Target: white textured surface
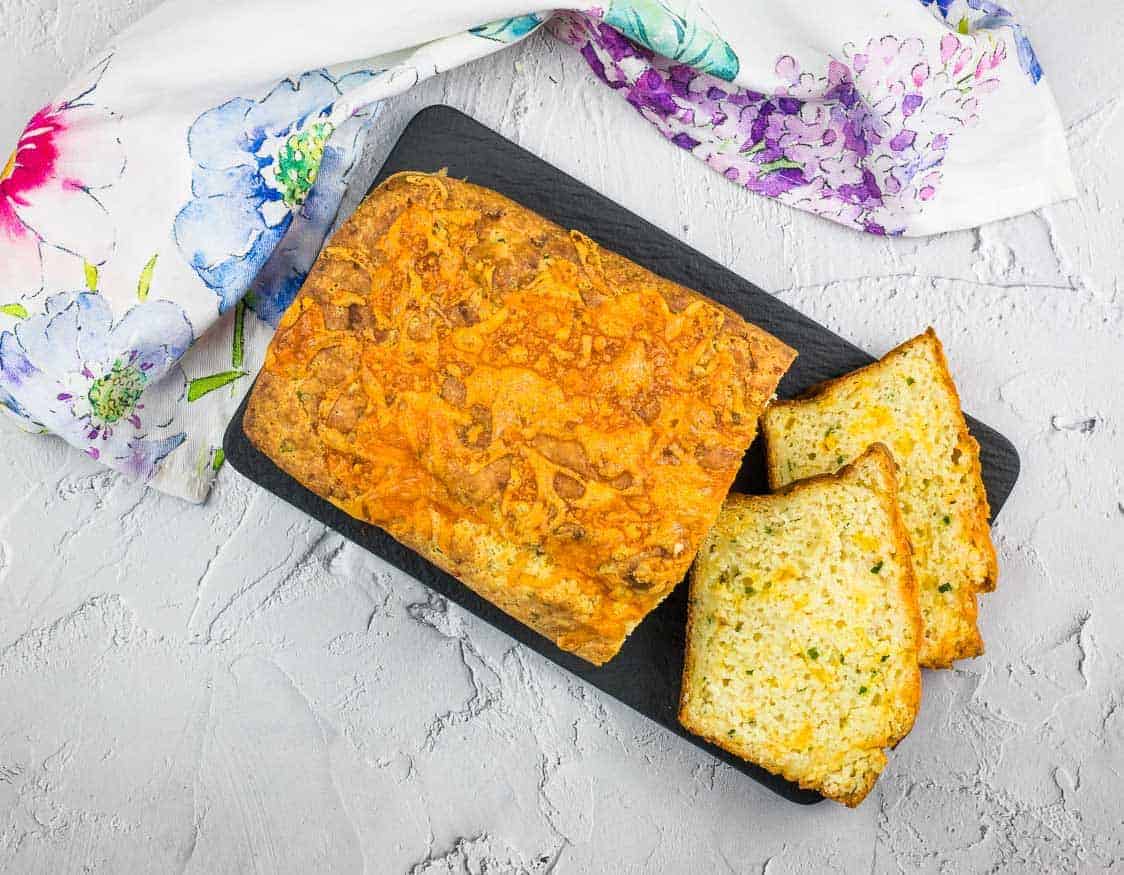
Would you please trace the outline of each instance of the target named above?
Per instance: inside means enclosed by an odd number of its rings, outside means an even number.
[[[1013,438],[1023,456],[1023,476],[996,528],[1003,575],[998,592],[982,600],[981,621],[989,653],[950,672],[926,674],[923,714],[862,809],[793,807],[566,675],[228,471],[205,507],[192,507],[132,485],[54,441],[4,431],[0,467],[0,872],[544,872],[1124,871],[1124,295],[1124,167],[1121,163],[1124,9],[1112,0],[1025,0],[1024,10],[1068,125],[1081,199],[979,230],[914,242],[872,240],[749,196],[658,138],[616,95],[596,84],[577,55],[543,37],[425,85],[388,108],[368,159],[372,173],[412,113],[431,102],[452,103],[878,354],[932,322],[946,341],[967,409]],[[0,0],[0,142],[13,142],[23,121],[111,34],[153,4],[147,0]]]

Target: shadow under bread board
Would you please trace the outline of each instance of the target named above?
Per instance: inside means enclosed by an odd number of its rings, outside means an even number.
[[[436,171],[446,167],[449,174],[497,191],[566,228],[577,229],[612,250],[665,277],[711,297],[782,339],[800,354],[780,385],[779,396],[790,397],[825,379],[838,376],[874,361],[870,355],[698,252],[470,118],[446,106],[432,106],[420,112],[410,121],[382,168],[375,184],[400,170]],[[637,627],[615,658],[601,668],[563,651],[374,526],[355,520],[300,485],[250,444],[242,429],[245,402],[230,424],[223,441],[226,460],[242,474],[589,683],[791,801],[804,804],[820,801],[820,796],[734,757],[682,729],[677,719],[689,587],[681,585]],[[969,418],[970,429],[981,445],[984,478],[994,518],[1009,495],[1019,473],[1019,457],[1010,442],[991,428]],[[734,486],[738,491],[767,492],[760,439],[746,456]]]

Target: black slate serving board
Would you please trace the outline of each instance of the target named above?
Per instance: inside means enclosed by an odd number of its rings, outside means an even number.
[[[779,396],[790,397],[816,383],[870,363],[871,356],[710,259],[456,110],[434,105],[418,113],[406,127],[374,183],[402,170],[434,171],[447,167],[449,174],[493,189],[565,227],[579,229],[596,241],[667,278],[707,294],[783,340],[800,353],[780,385]],[[586,681],[793,802],[807,804],[820,801],[821,797],[732,756],[683,730],[677,721],[688,587],[682,584],[631,635],[616,658],[599,668],[562,651],[375,527],[352,519],[293,480],[250,444],[242,429],[244,403],[228,427],[224,441],[225,458],[239,472]],[[969,418],[969,424],[982,449],[983,474],[994,519],[1010,493],[1019,473],[1019,458],[1011,442],[989,427]],[[747,455],[734,487],[740,491],[767,492],[760,440]]]

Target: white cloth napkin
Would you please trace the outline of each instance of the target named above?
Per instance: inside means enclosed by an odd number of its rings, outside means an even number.
[[[1017,214],[1074,194],[1060,118],[1028,39],[1011,13],[988,0],[853,0],[847,4],[781,0],[761,5],[715,0],[620,0],[574,3],[566,12],[527,10],[526,0],[432,1],[418,9],[382,2],[267,0],[169,0],[120,36],[78,80],[32,118],[0,173],[0,402],[27,429],[58,434],[87,455],[188,500],[203,501],[222,462],[221,435],[261,363],[272,328],[294,296],[334,221],[354,161],[383,102],[431,76],[496,51],[542,27],[583,54],[595,78],[616,91],[675,145],[702,159],[736,185],[871,234],[927,235]]]

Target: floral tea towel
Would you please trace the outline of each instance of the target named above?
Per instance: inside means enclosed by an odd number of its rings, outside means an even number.
[[[1073,195],[1063,130],[1039,62],[1019,21],[992,0],[852,0],[846,4],[783,0],[761,5],[722,0],[582,0],[557,11],[530,10],[519,0],[433,1],[404,15],[400,4],[322,0],[313,9],[297,0],[168,0],[109,46],[81,77],[33,116],[0,171],[0,403],[26,429],[60,436],[93,459],[190,500],[203,500],[222,462],[221,433],[259,368],[272,328],[297,292],[335,219],[353,163],[384,102],[428,77],[503,48],[541,29],[580,52],[591,70],[589,88],[609,87],[675,146],[704,161],[736,185],[869,234],[927,235],[1016,214]]]

